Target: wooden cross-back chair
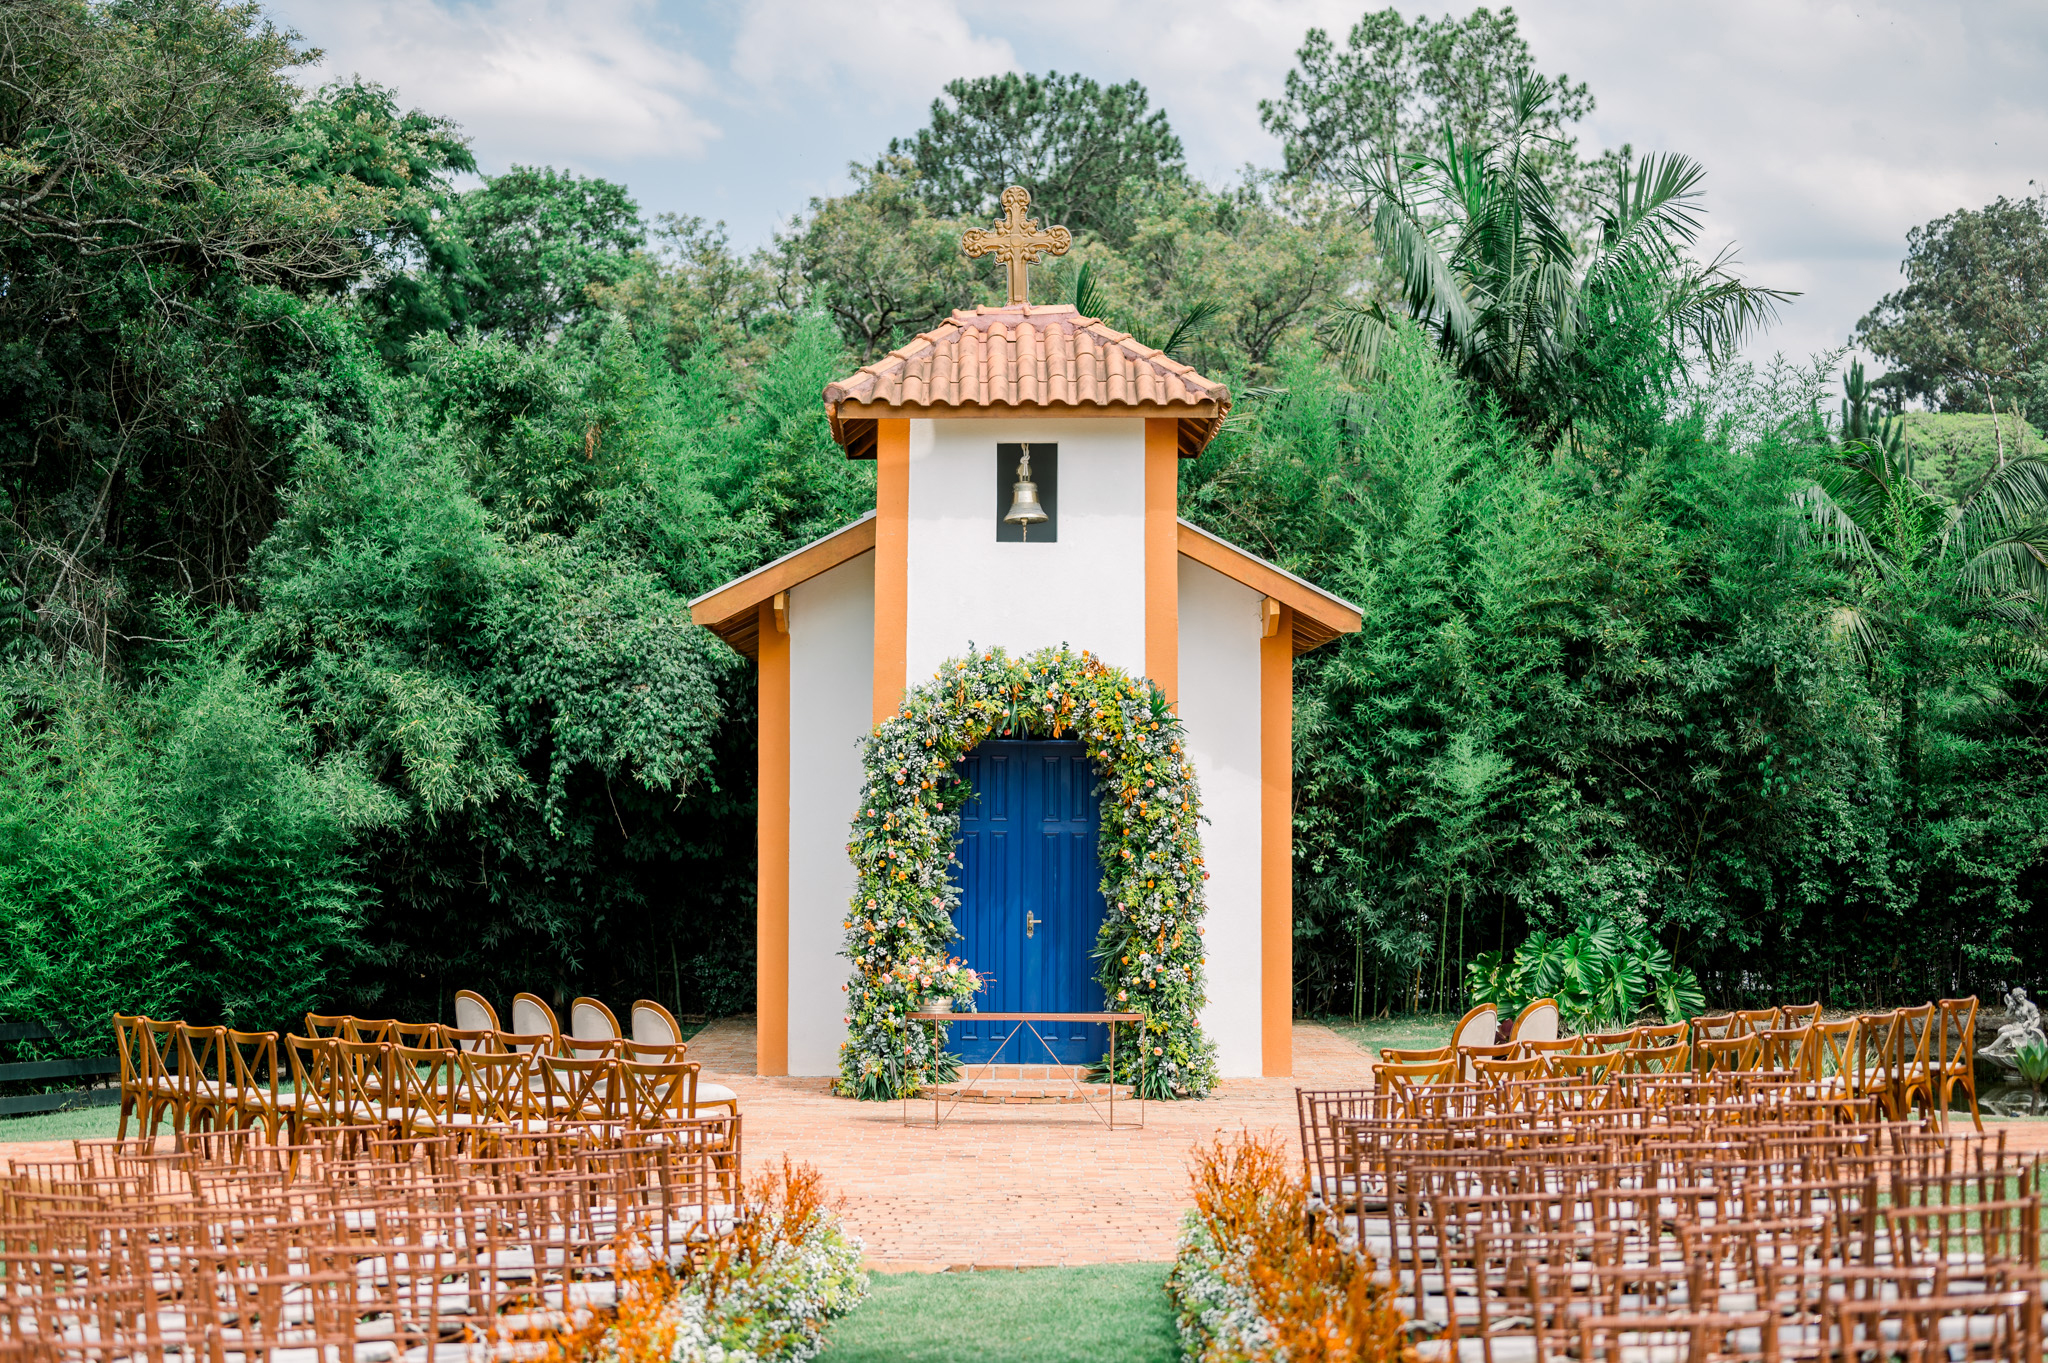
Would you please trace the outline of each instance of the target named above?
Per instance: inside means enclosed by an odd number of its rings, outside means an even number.
[[[391,1053],[391,1070],[395,1086],[386,1107],[401,1134],[416,1136],[435,1135],[449,1130],[461,1097],[462,1071],[454,1048],[394,1046]]]
[[[1930,1003],[1899,1010],[1898,1065],[1895,1086],[1898,1112],[1902,1118],[1911,1111],[1916,1098],[1925,1104],[1930,1118],[1937,1117],[1934,1108],[1937,1081],[1934,1073],[1935,1053],[1939,1046],[1940,1022],[1936,1004]]]
[[[185,1109],[183,1130],[209,1130],[232,1124],[229,1088],[232,1081],[232,1067],[226,1056],[225,1028],[181,1025],[175,1035],[176,1052]]]
[[[1858,1018],[1858,1043],[1852,1090],[1855,1096],[1875,1098],[1882,1107],[1887,1120],[1898,1120],[1900,1113],[1897,1104],[1897,1085],[1902,1024],[1897,1009],[1885,1012],[1863,1015]]]
[[[1960,999],[1941,999],[1938,1004],[1940,1019],[1939,1045],[1935,1073],[1939,1086],[1936,1103],[1943,1125],[1947,1125],[1953,1094],[1958,1087],[1968,1096],[1973,1123],[1979,1133],[1984,1130],[1979,1111],[1974,1070],[1978,1000],[1976,996]]]
[[[188,1096],[188,1077],[180,1071],[179,1034],[185,1024],[177,1021],[163,1021],[142,1017],[137,1020],[137,1034],[145,1050],[144,1060],[149,1096],[149,1121],[140,1134],[153,1136],[165,1113],[169,1113],[174,1131],[183,1134]]]

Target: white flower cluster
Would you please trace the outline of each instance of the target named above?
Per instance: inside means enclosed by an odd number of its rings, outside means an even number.
[[[1242,1249],[1235,1252],[1218,1244],[1201,1218],[1193,1210],[1184,1215],[1174,1266],[1166,1284],[1176,1306],[1176,1319],[1184,1358],[1191,1363],[1264,1363],[1275,1358],[1273,1332],[1246,1285],[1250,1272]]]
[[[683,1285],[666,1309],[676,1328],[670,1363],[800,1363],[823,1351],[827,1323],[850,1312],[868,1296],[869,1280],[859,1267],[865,1249],[859,1240],[845,1233],[837,1217],[820,1209],[797,1236],[768,1236],[775,1249],[762,1261],[735,1265],[725,1287],[713,1298],[700,1281]],[[596,1354],[596,1363],[620,1363],[616,1337],[608,1334]]]

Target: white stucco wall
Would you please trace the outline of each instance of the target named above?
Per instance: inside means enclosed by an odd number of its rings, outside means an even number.
[[[872,726],[874,595],[874,554],[869,552],[794,587],[787,616],[790,640],[789,968],[788,1062],[791,1075],[836,1074],[838,1048],[843,1040],[847,961],[838,955],[843,935],[840,925],[854,887],[854,871],[844,849],[860,786],[859,740]]]
[[[910,422],[906,677],[915,685],[972,642],[1019,652],[1064,642],[1142,675],[1144,668],[1144,424],[1142,418],[1058,420],[915,419]],[[994,510],[994,463],[998,444],[1029,441],[1058,444],[1058,540],[1054,543],[998,543]]]
[[[1217,1044],[1220,1073],[1226,1077],[1257,1076],[1262,1069],[1261,965],[1260,594],[1187,557],[1179,558],[1179,709],[1185,723],[1206,817],[1201,829],[1208,871],[1206,929],[1208,1003],[1201,1016],[1203,1028]]]

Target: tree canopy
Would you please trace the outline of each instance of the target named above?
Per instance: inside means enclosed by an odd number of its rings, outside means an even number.
[[[888,154],[906,158],[916,172],[916,192],[936,218],[980,220],[997,216],[999,196],[1007,185],[1020,184],[1032,190],[1034,214],[1122,245],[1134,227],[1132,197],[1140,188],[1178,180],[1185,175],[1184,151],[1163,110],[1151,110],[1147,89],[1136,80],[1106,87],[1087,77],[1053,71],[1043,75],[1013,73],[948,82],[943,97],[932,102],[929,125],[907,138],[891,139]]]
[[[2001,198],[1980,210],[1961,209],[1908,232],[1904,287],[1884,297],[1857,325],[1858,342],[1894,367],[1880,381],[1905,397],[1924,400],[1941,411],[2021,413],[2037,424],[2048,419],[2048,196],[2017,200]]]

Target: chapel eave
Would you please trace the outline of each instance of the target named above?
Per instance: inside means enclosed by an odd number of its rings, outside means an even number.
[[[1292,652],[1296,657],[1362,628],[1361,608],[1182,519],[1178,519],[1177,552],[1288,607],[1292,615]]]
[[[871,511],[852,523],[690,601],[693,622],[706,627],[740,654],[758,662],[759,607],[783,592],[876,548],[877,516]]]

